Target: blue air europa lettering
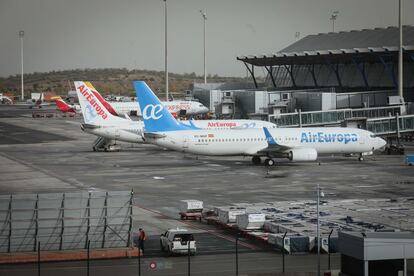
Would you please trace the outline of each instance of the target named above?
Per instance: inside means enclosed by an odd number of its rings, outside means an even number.
[[[335,133],[315,132],[317,133],[309,132],[302,132],[301,135],[301,143],[333,143],[337,142],[346,144],[350,143],[354,143],[358,141],[358,135],[354,133],[347,133],[343,134],[341,133]]]

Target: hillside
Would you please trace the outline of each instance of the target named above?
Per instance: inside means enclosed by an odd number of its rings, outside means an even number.
[[[110,68],[108,69],[82,69],[59,71],[55,71],[44,73],[24,74],[26,98],[30,92],[51,92],[60,95],[66,95],[69,90],[73,90],[73,80],[84,80],[91,81],[95,87],[97,89],[104,94],[129,95],[133,96],[135,93],[132,84],[132,80],[145,80],[156,93],[164,91],[164,71],[135,70],[119,69]],[[203,82],[203,76],[198,76],[194,73],[186,74],[181,74],[169,73],[169,89],[171,93],[178,97],[183,95],[185,90],[191,89],[194,82]],[[0,92],[10,92],[19,95],[20,91],[20,75],[15,75],[7,78],[0,78]],[[228,77],[220,77],[216,75],[207,77],[209,82],[237,82],[250,81],[246,78]]]

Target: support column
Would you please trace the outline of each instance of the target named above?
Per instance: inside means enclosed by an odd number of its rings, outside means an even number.
[[[8,251],[6,252],[10,253],[11,251],[11,245],[12,227],[12,203],[13,197],[11,194],[10,197],[8,209],[8,223],[9,227],[8,240]]]
[[[102,248],[105,248],[106,233],[108,224],[107,223],[108,210],[107,212],[108,204],[108,193],[107,191],[105,195],[104,208],[104,226],[103,235],[102,244]]]
[[[85,248],[88,248],[89,237],[90,227],[90,204],[91,198],[91,194],[89,191],[88,195],[87,208],[87,226],[86,237]]]
[[[369,87],[368,80],[366,74],[365,67],[365,63],[360,63],[355,60],[355,58],[352,58],[353,63],[355,64],[358,70],[361,74],[366,88],[368,89]]]
[[[331,69],[335,74],[337,81],[339,87],[342,92],[343,88],[341,80],[339,73],[339,64],[335,64],[335,66],[332,64],[327,60],[326,61],[326,62]]]
[[[132,189],[131,191],[129,205],[129,219],[130,219],[128,235],[127,247],[130,247],[131,243],[131,241],[132,233],[131,235],[132,230],[133,218],[133,200],[134,192]]]
[[[312,65],[306,66],[311,74],[314,84],[315,87],[318,88],[318,85],[315,73],[315,64],[310,64]]]
[[[250,73],[252,77],[256,88],[258,88],[258,86],[254,73],[254,66],[253,64],[251,70],[250,68],[247,64],[246,62],[243,62],[247,69]]]
[[[285,65],[284,66],[288,73],[289,73],[293,86],[293,87],[297,87],[295,79],[293,75],[293,65],[294,64],[290,65],[290,69],[289,66]]]
[[[395,88],[396,89],[398,89],[398,83],[396,77],[394,73],[393,66],[390,68],[389,64],[387,64],[382,56],[378,54],[377,56],[383,65],[386,70],[387,72],[388,70],[389,76],[390,76],[392,81]]]
[[[365,260],[364,263],[364,276],[369,276],[369,261]]]
[[[64,193],[62,199],[61,204],[61,208],[60,212],[61,216],[61,228],[60,239],[59,250],[62,250],[63,244],[64,227],[64,220],[65,214],[64,216],[65,200],[65,195]]]
[[[265,68],[270,76],[271,77],[272,83],[275,88],[277,87],[276,84],[273,74],[273,66],[270,66],[269,69],[266,65]]]
[[[35,206],[35,229],[34,246],[34,251],[38,250],[37,249],[38,241],[39,217],[39,196],[37,193],[37,196]]]

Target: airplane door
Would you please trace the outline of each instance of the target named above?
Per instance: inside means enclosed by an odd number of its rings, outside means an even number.
[[[188,136],[184,136],[183,143],[183,150],[186,151],[184,150],[188,149],[189,145],[190,137]]]
[[[365,136],[364,135],[360,135],[359,138],[359,144],[361,144],[361,145],[365,144]]]
[[[115,132],[115,139],[119,139],[120,137],[120,132],[118,128]]]

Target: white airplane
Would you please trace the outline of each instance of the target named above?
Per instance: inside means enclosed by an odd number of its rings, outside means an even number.
[[[44,99],[44,93],[41,93],[38,99],[29,99],[27,100],[25,105],[28,105],[29,109],[38,108],[40,109],[41,108],[44,106],[50,106],[51,104],[52,103],[45,102]]]
[[[94,88],[90,82],[85,82],[89,86],[93,93],[111,114],[118,116],[130,115],[133,111],[137,116],[141,116],[141,112],[137,101],[131,102],[109,102],[104,99],[98,91]],[[210,110],[202,104],[198,102],[194,101],[179,101],[175,100],[173,101],[166,101],[162,102],[167,109],[176,117],[181,111],[185,111],[185,115],[193,115],[206,113]]]
[[[206,113],[210,110],[202,104],[198,102],[194,101],[179,101],[176,100],[172,101],[166,101],[162,102],[169,112],[176,116],[180,115],[180,111],[185,111],[185,115],[193,115]],[[137,116],[141,116],[141,113],[138,102],[107,102],[116,112],[120,116],[127,114],[128,116],[131,112],[135,112]]]
[[[115,141],[121,141],[135,143],[144,143],[143,132],[144,125],[142,121],[135,121],[112,115],[98,98],[95,90],[89,82],[76,81],[75,84],[77,94],[85,123],[81,125],[81,129],[86,132],[100,137],[95,142],[93,148],[95,151],[99,148],[106,150],[111,150],[117,148],[112,146]],[[189,121],[179,121],[183,126],[200,128],[217,129],[233,128],[237,129],[254,128],[259,127],[276,128],[275,124],[269,122],[256,120],[191,120]]]
[[[258,165],[261,161],[261,157],[266,157],[265,164],[271,166],[275,164],[274,157],[285,157],[292,161],[315,161],[320,154],[359,154],[359,160],[363,161],[363,155],[370,154],[375,150],[384,146],[386,142],[372,133],[361,129],[332,127],[306,128],[279,128],[269,129],[265,126],[261,129],[240,129],[210,130],[200,129],[193,125],[187,126],[180,123],[167,112],[159,100],[144,81],[135,81],[134,85],[140,105],[145,128],[144,136],[146,141],[169,149],[201,155],[230,156],[252,156],[252,162]]]

